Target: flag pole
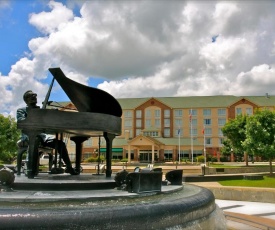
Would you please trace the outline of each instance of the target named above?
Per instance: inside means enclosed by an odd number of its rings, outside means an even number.
[[[191,149],[192,161],[191,161],[193,165],[193,135],[192,120],[192,108],[191,110],[190,118],[191,128]]]
[[[205,139],[205,125],[203,129],[204,141],[204,161],[206,167],[206,152]]]
[[[180,162],[180,126],[178,130],[178,134],[179,148],[178,152],[179,156],[179,164]]]

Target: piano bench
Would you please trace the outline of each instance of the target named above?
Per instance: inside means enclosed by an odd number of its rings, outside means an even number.
[[[22,160],[23,154],[28,152],[28,146],[24,145],[21,147],[18,146],[17,157],[17,175],[21,175],[21,172],[24,172],[24,169],[26,169],[26,165],[22,165]],[[40,155],[43,153],[47,153],[49,156],[49,171],[51,170],[53,163],[52,158],[53,160],[53,149],[47,147],[43,147],[41,145],[38,149],[39,156],[38,156],[40,161]],[[39,163],[38,161],[38,165],[39,167]]]

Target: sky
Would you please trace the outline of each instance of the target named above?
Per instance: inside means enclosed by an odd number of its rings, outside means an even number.
[[[15,116],[17,108],[25,105],[22,98],[23,93],[30,89],[38,93],[38,106],[43,102],[53,76],[47,69],[54,67],[60,67],[67,77],[77,82],[104,90],[117,98],[164,97],[225,95],[248,96],[262,96],[266,94],[275,95],[275,1],[262,0],[228,1],[141,0],[121,0],[111,1],[81,0],[57,1],[35,0],[0,0],[0,114]],[[50,101],[65,101],[69,100],[60,86],[56,82],[51,92]]]

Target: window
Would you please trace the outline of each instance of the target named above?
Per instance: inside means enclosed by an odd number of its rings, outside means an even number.
[[[219,118],[218,121],[218,125],[220,126],[224,126],[226,122],[226,119],[224,118]]]
[[[242,113],[242,108],[236,108],[236,115],[241,115]]]
[[[223,145],[223,138],[219,138],[219,145]]]
[[[112,152],[112,159],[120,159],[121,161],[122,157],[122,152],[120,152],[114,151],[116,152]]]
[[[138,119],[136,121],[136,126],[137,128],[141,128],[141,121],[142,120]]]
[[[175,117],[182,117],[182,110],[177,110],[179,109],[175,110]]]
[[[212,134],[212,128],[205,128],[204,130],[204,134],[207,136],[211,136]]]
[[[164,127],[170,127],[170,119],[166,119],[168,118],[164,119]]]
[[[177,127],[181,127],[182,125],[182,120],[180,119],[175,119],[175,126]]]
[[[90,138],[84,142],[84,146],[92,146],[92,138]]]
[[[178,160],[182,161],[184,157],[184,151],[183,150],[179,150],[181,151],[177,152],[177,160]],[[179,160],[179,158],[180,158],[180,159]]]
[[[164,110],[164,117],[170,118],[170,110]]]
[[[182,136],[183,132],[183,130],[181,129],[175,129],[175,135],[173,136],[178,137],[179,135]]]
[[[133,137],[133,133],[132,130],[126,129],[125,128],[124,133],[125,137],[132,138]]]
[[[173,150],[164,150],[164,159],[165,161],[169,161],[173,160]]]
[[[194,120],[194,116],[198,115],[197,114],[197,110],[189,110],[189,120],[191,124],[192,120]]]
[[[211,109],[203,109],[203,115],[206,116],[211,116]]]
[[[222,128],[218,128],[218,134],[219,136],[223,136]]]
[[[146,128],[151,127],[151,119],[146,119],[146,121],[144,122],[146,122],[145,126]]]
[[[218,109],[218,116],[226,116],[226,109]]]
[[[125,120],[125,122],[124,126],[127,127],[132,127],[132,120]]]
[[[136,118],[141,118],[142,116],[142,111],[140,110],[136,110]]]
[[[155,119],[155,127],[160,128],[161,124],[160,126],[160,119]]]
[[[197,124],[197,119],[193,119],[191,120],[192,126],[196,126]]]
[[[204,119],[204,125],[211,125],[211,119]]]
[[[197,116],[197,110],[195,109],[190,109],[189,111],[189,115],[196,116]]]
[[[151,118],[151,110],[146,110],[145,115],[146,113],[146,118]]]
[[[134,150],[131,150],[130,153],[130,157],[132,161],[134,158]],[[127,149],[126,151],[126,157],[128,160],[128,153],[129,153]]]
[[[136,136],[140,135],[141,131],[141,129],[136,129]]]
[[[212,145],[212,138],[205,138],[205,144],[208,145]]]
[[[193,129],[189,129],[190,136],[197,136],[197,128],[191,128]]]
[[[132,111],[124,111],[124,117],[127,118],[132,118]]]
[[[170,128],[165,128],[164,131],[164,137],[170,137]]]
[[[142,134],[145,136],[158,137],[159,135],[158,131],[147,131]]]
[[[155,117],[160,117],[160,110],[155,110]]]
[[[252,115],[252,108],[246,108],[246,113],[248,116]]]

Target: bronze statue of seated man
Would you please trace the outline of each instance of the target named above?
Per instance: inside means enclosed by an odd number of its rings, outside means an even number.
[[[38,135],[39,140],[42,146],[47,147],[53,148],[54,150],[57,145],[57,150],[58,152],[61,156],[66,166],[65,172],[70,174],[72,175],[76,175],[80,174],[78,173],[73,169],[68,153],[65,143],[61,140],[57,140],[53,135],[49,135],[44,133],[42,133]],[[37,94],[30,90],[29,90],[24,93],[23,98],[27,106],[22,108],[17,109],[17,121],[26,119],[29,110],[32,109],[38,109],[41,107],[37,106]],[[22,132],[21,136],[21,140],[24,144],[28,143],[28,136]]]

